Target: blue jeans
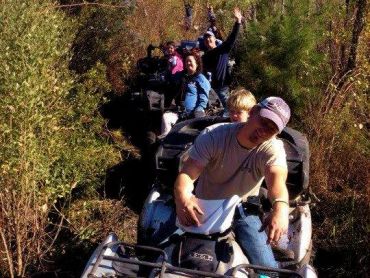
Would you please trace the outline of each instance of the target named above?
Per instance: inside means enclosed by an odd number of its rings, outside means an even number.
[[[224,115],[227,111],[227,106],[226,104],[229,92],[229,87],[227,86],[222,86],[224,87],[217,88],[213,88],[213,89],[216,93],[224,109]]]
[[[267,244],[267,236],[265,231],[259,231],[262,225],[262,223],[258,215],[245,213],[243,208],[240,204],[236,209],[234,220],[233,227],[235,234],[236,240],[241,247],[244,253],[252,264],[259,265],[267,267],[272,267],[277,268],[278,264],[275,259],[270,245]]]

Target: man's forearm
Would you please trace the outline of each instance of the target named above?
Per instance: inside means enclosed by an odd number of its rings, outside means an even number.
[[[280,238],[282,234],[286,233],[289,223],[288,217],[289,213],[289,196],[288,191],[286,185],[287,171],[288,170],[278,166],[272,166],[267,169],[265,177],[268,190],[268,196],[271,201],[273,206],[273,210],[270,217],[268,219],[268,232],[267,234],[268,238],[268,242],[277,242]]]
[[[271,200],[273,210],[287,210],[289,207],[289,195],[285,183],[282,184],[278,186],[271,187],[268,194],[269,196],[270,202]]]
[[[268,196],[270,201],[271,201],[274,210],[286,209],[289,208],[289,194],[286,185],[287,170],[283,169],[278,168],[280,167],[276,167],[270,171],[269,171],[266,177],[266,179],[268,186]]]
[[[177,205],[183,205],[192,197],[192,193],[194,189],[194,183],[201,173],[204,167],[202,166],[194,160],[189,157],[184,163],[181,171],[177,177],[174,185],[174,189],[175,201]]]
[[[269,198],[272,203],[275,201],[275,203],[280,202],[284,203],[285,202],[289,203],[289,196],[288,191],[284,183],[283,185],[282,185],[278,187],[272,187],[269,191]]]
[[[174,193],[176,202],[177,201],[179,201],[183,203],[183,202],[192,196],[192,192],[194,188],[194,184],[192,179],[188,175],[184,173],[180,173],[177,178],[175,182]]]

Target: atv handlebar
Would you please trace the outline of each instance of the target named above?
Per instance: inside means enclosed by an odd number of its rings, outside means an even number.
[[[90,278],[96,278],[96,272],[99,266],[103,260],[107,260],[129,264],[149,267],[153,269],[160,271],[159,278],[163,277],[166,272],[177,273],[182,273],[191,275],[195,275],[198,277],[228,278],[236,277],[237,272],[243,269],[249,273],[249,270],[261,270],[269,272],[294,275],[293,277],[303,278],[300,274],[296,272],[291,270],[281,269],[266,267],[250,264],[241,264],[236,266],[231,275],[232,276],[227,275],[219,274],[206,271],[202,271],[179,267],[174,266],[168,263],[168,258],[166,254],[163,249],[142,245],[133,245],[129,244],[119,241],[114,241],[104,245],[99,254],[90,273],[87,276]],[[104,255],[104,251],[115,246],[119,246],[128,247],[134,249],[138,249],[146,251],[151,251],[158,252],[161,256],[161,261],[157,262],[151,262],[129,258],[125,258],[117,256],[110,256]]]

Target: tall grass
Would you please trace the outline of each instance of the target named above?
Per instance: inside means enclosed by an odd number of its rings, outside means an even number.
[[[321,201],[314,209],[314,240],[317,250],[317,263],[320,268],[321,275],[333,277],[364,277],[368,270],[369,253],[366,248],[369,244],[368,234],[369,230],[368,224],[370,220],[370,189],[369,185],[370,153],[368,126],[366,114],[369,109],[368,95],[361,83],[368,82],[368,74],[365,80],[359,77],[350,79],[338,93],[334,84],[329,84],[330,90],[334,90],[338,98],[334,105],[330,108],[327,107],[328,103],[324,98],[320,106],[313,106],[307,110],[303,125],[310,141],[311,151],[310,185]],[[337,260],[329,261],[328,256],[338,256]]]

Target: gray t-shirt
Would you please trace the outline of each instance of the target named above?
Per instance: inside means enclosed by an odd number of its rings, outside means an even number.
[[[244,123],[229,123],[217,127],[199,136],[189,151],[189,156],[205,167],[199,179],[195,191],[196,197],[204,199],[221,199],[228,198],[236,194],[245,200],[249,196],[258,195],[260,187],[264,177],[264,172],[267,166],[280,166],[287,169],[286,156],[282,141],[275,137],[251,149],[247,149],[241,146],[237,140],[237,133]]]

